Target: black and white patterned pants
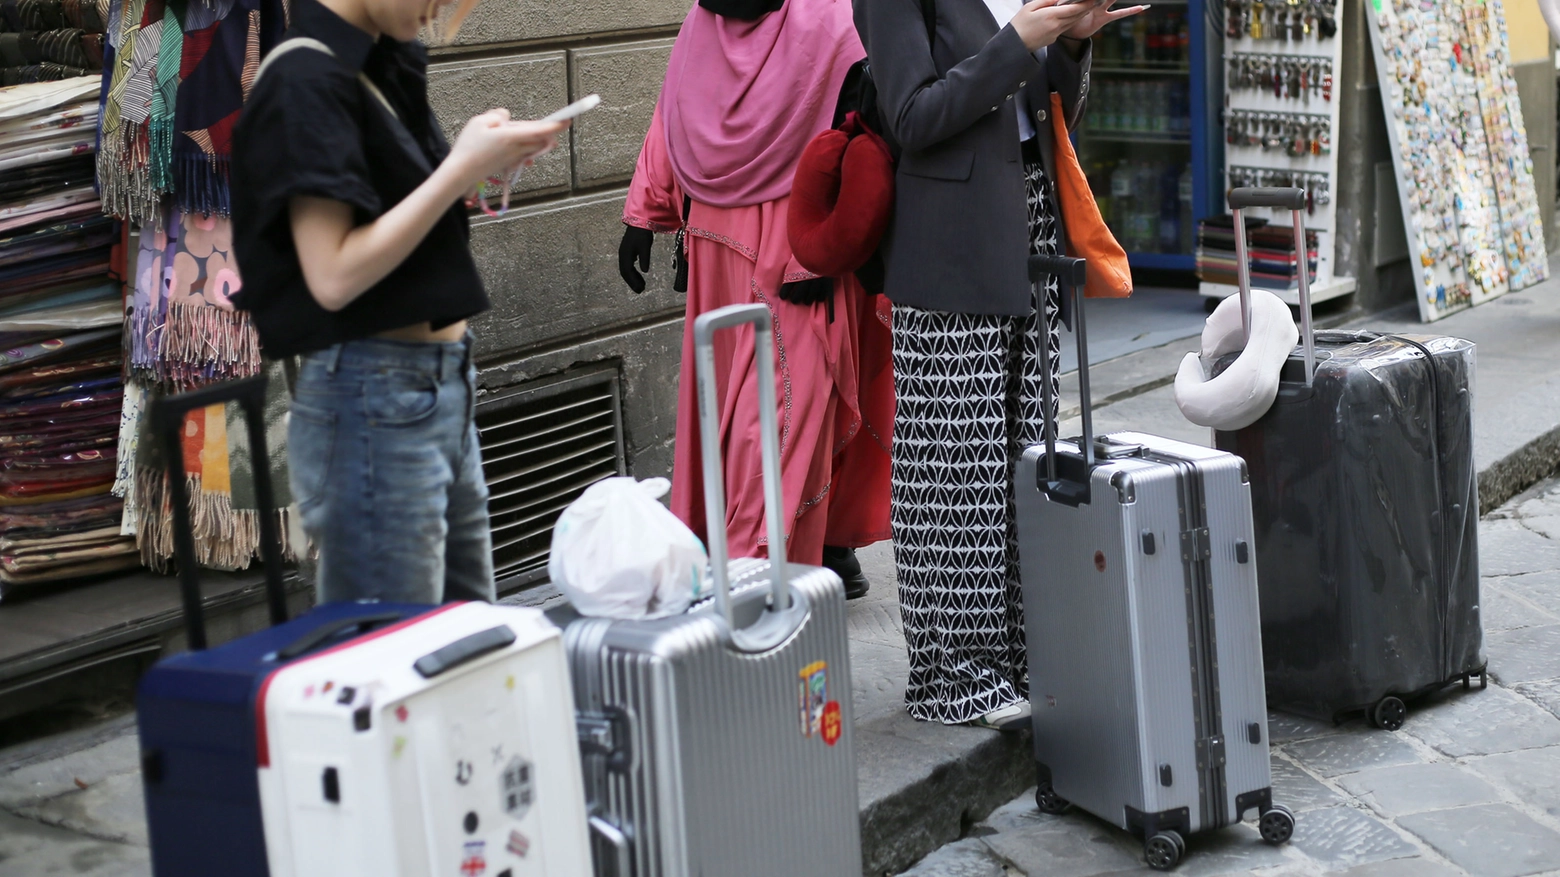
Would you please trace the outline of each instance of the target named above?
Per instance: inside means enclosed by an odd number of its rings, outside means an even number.
[[[1024,317],[951,313],[894,305],[892,338],[897,408],[892,455],[892,528],[902,616],[911,665],[906,693],[907,710],[918,719],[953,724],[969,721],[1028,697],[1024,621],[1011,488],[1014,465],[1025,447],[1043,439],[1041,375],[1036,311]],[[1031,253],[1056,254],[1057,228],[1043,165],[1025,162]],[[1056,315],[1060,300],[1054,277],[1045,286],[1045,305],[1051,317],[1046,349],[1052,364],[1053,390],[1059,392],[1060,346]]]

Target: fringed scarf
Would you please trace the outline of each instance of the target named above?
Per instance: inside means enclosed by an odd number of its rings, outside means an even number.
[[[187,415],[183,432],[184,475],[191,500],[193,528],[200,565],[229,570],[245,568],[258,556],[260,547],[258,505],[254,488],[254,465],[243,412],[237,405],[216,405]],[[135,503],[138,507],[135,533],[145,565],[161,571],[174,552],[170,498],[164,460],[142,423],[134,488]],[[280,362],[271,364],[264,418],[270,471],[284,558],[295,557],[289,535],[288,507],[291,503],[286,460],[286,419],[289,397]]]
[[[154,75],[155,87],[150,104],[149,141],[150,176],[153,188],[159,195],[173,192],[172,156],[175,124],[176,96],[180,80],[181,64],[174,63],[172,59],[182,59],[183,30],[177,8],[184,4],[169,1],[162,23],[158,65]]]
[[[231,256],[231,223],[226,218],[173,211],[166,225],[144,228],[126,345],[133,382],[151,388],[149,392],[178,392],[259,373],[261,365],[257,336],[244,313],[235,312],[227,299],[241,286]],[[245,567],[259,549],[259,530],[249,473],[248,443],[243,433],[227,430],[228,414],[216,407],[191,414],[186,424],[185,475],[190,491],[200,563],[225,570]],[[126,498],[126,517],[138,538],[144,562],[162,569],[173,552],[169,501],[164,464],[143,424],[134,415],[121,426],[120,447],[136,456],[133,463],[121,468],[119,486]],[[270,431],[271,475],[281,503],[286,503],[285,429]],[[239,458],[242,488],[235,508],[231,459]],[[271,389],[283,393],[280,413],[285,413],[286,384],[278,375]],[[268,398],[268,424],[274,413]]]
[[[187,9],[180,74],[182,82],[178,91],[173,156],[174,191],[178,207],[185,211],[226,216],[230,211],[228,184],[233,129],[265,53],[280,40],[287,20],[283,0],[193,0]]]
[[[230,570],[247,566],[254,551],[241,552],[232,508],[226,413],[223,405],[215,405],[188,414],[182,433],[183,468],[191,504],[193,531],[200,565]],[[156,442],[144,432],[150,426],[143,422],[135,497],[139,510],[137,535],[143,563],[155,569],[162,569],[173,552],[172,517],[165,462]]]
[[[213,382],[251,376],[259,372],[261,361],[258,340],[246,313],[235,310],[228,299],[241,285],[231,254],[231,223],[229,219],[174,211],[170,229],[152,225],[143,229],[126,346],[134,378],[176,392],[197,388]]]
[[[287,418],[291,399],[283,362],[273,361],[264,366],[268,377],[264,413],[265,439],[274,503],[285,556],[294,557],[296,547],[290,541],[289,508],[292,502],[287,461]],[[236,520],[236,539],[240,550],[258,556],[260,545],[258,498],[254,488],[255,466],[244,414],[241,406],[229,405],[227,412],[227,430],[232,509]]]
[[[153,189],[149,168],[149,122],[161,36],[160,23],[164,16],[163,0],[126,0],[120,15],[119,38],[111,43],[114,50],[113,64],[103,72],[111,81],[101,120],[101,149],[98,160],[98,183],[105,214],[148,223],[154,218],[159,199]]]

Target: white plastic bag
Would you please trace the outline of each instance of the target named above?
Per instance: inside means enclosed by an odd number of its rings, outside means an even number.
[[[549,576],[582,615],[627,619],[659,618],[683,612],[700,594],[708,561],[704,546],[688,527],[657,500],[671,488],[668,479],[656,478],[638,482],[629,477],[613,477],[594,484],[565,510],[554,528],[549,565]]]

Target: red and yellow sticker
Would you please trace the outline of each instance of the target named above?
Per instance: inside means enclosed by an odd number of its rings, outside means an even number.
[[[799,705],[801,732],[805,736],[810,737],[820,734],[823,714],[825,706],[828,701],[827,662],[817,661],[806,666],[799,671]]]
[[[841,737],[843,730],[842,714],[839,702],[830,700],[825,706],[821,718],[821,735],[825,743],[831,747],[835,745]]]

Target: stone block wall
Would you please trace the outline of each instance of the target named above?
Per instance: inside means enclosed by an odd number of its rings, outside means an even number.
[[[429,94],[451,140],[471,116],[501,105],[520,118],[538,118],[590,93],[601,94],[602,106],[578,119],[565,144],[524,172],[511,198],[511,211],[503,218],[474,217],[472,243],[494,308],[475,323],[481,386],[489,392],[588,363],[617,362],[623,381],[625,439],[630,472],[641,478],[670,473],[684,298],[671,290],[671,239],[658,239],[647,292],[635,296],[618,277],[617,255],[624,195],[658,96],[673,39],[693,0],[485,0],[473,11],[453,44],[433,51]]]

